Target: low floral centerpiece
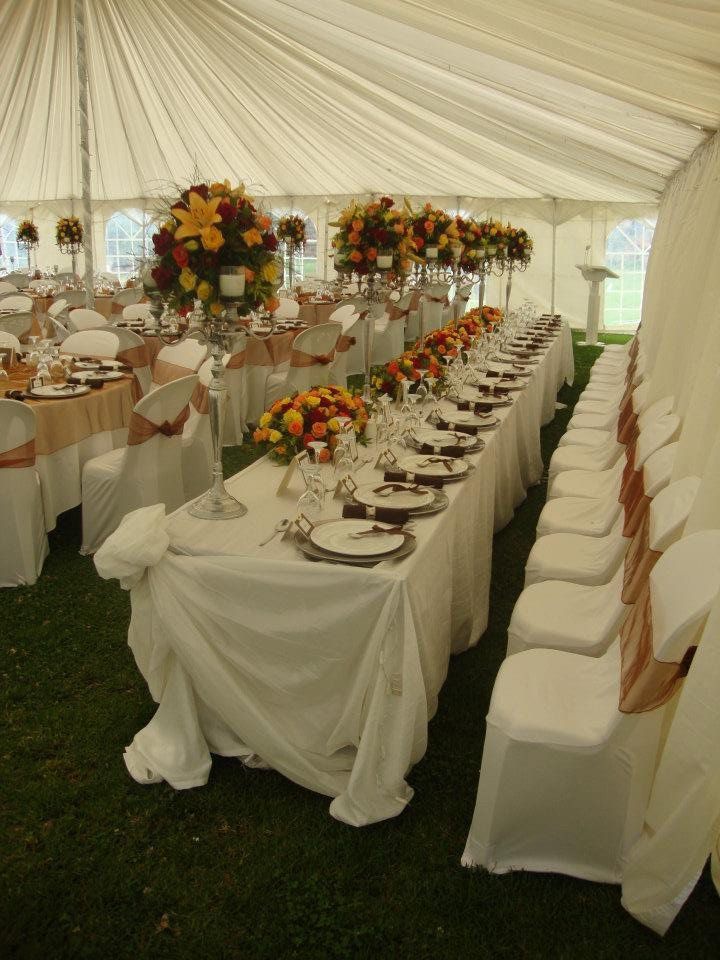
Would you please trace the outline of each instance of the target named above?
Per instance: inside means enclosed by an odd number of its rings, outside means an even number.
[[[278,240],[287,243],[300,245],[305,243],[306,237],[306,230],[304,218],[298,215],[293,214],[279,218],[276,233]]]
[[[56,224],[56,243],[61,252],[66,254],[77,255],[82,247],[83,237],[83,226],[78,217],[74,216],[60,218]]]
[[[271,458],[281,463],[288,463],[313,441],[327,441],[328,447],[321,452],[320,460],[329,460],[341,427],[338,417],[348,417],[352,423],[358,442],[363,443],[368,414],[361,397],[337,385],[315,387],[306,391],[287,396],[275,402],[261,417],[253,436],[254,442],[266,449]]]
[[[339,228],[332,240],[336,269],[350,271],[363,275],[376,270],[389,270],[399,273],[409,273],[414,257],[411,228],[408,223],[408,210],[395,208],[393,198],[386,196],[377,201],[365,204],[354,201],[340,213],[339,217],[331,226]]]
[[[35,247],[39,244],[39,234],[38,229],[32,221],[27,219],[21,221],[17,227],[16,236],[16,241],[29,249]]]
[[[498,327],[502,322],[504,318],[503,311],[499,308],[486,305],[481,308],[474,308],[466,313],[466,314],[456,322],[468,328],[470,324],[477,324],[477,329],[475,335],[480,332],[482,328],[492,330]]]
[[[257,208],[242,184],[234,188],[226,181],[196,184],[183,191],[177,199],[167,201],[163,211],[165,219],[161,229],[151,238],[158,261],[150,272],[161,294],[167,297],[172,307],[182,313],[191,308],[195,299],[201,300],[206,310],[217,316],[223,309],[221,295],[241,302],[241,313],[264,306],[271,313],[279,305],[275,295],[280,274],[276,259],[277,239],[272,229],[271,219]]]
[[[417,350],[409,350],[387,364],[374,369],[372,379],[372,386],[377,392],[397,396],[401,384],[405,381],[409,381],[411,385],[418,384],[423,374],[440,380],[442,373],[439,362],[431,353],[427,355]]]

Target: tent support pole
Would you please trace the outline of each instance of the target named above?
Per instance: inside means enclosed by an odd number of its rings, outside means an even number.
[[[78,90],[78,105],[80,132],[79,137],[81,161],[83,222],[83,242],[85,273],[86,307],[92,310],[94,303],[93,223],[91,193],[91,172],[89,146],[88,84],[86,52],[85,19],[85,0],[74,0],[74,12],[76,43]]]
[[[555,313],[555,258],[557,254],[557,248],[556,244],[557,238],[557,198],[553,196],[553,237],[552,260],[552,277],[550,283],[550,313]]]

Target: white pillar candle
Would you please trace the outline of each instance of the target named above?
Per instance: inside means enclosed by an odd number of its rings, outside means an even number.
[[[243,267],[227,267],[220,269],[219,280],[219,288],[220,296],[227,298],[239,298],[245,295],[245,271]]]
[[[383,252],[378,254],[377,259],[377,265],[379,269],[383,270],[392,268],[393,258],[392,253],[387,253]]]
[[[426,259],[430,260],[434,260],[438,258],[438,248],[437,244],[432,246],[426,246]]]

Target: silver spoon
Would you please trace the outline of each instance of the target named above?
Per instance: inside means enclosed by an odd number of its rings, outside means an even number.
[[[261,542],[260,541],[259,546],[263,546],[270,542],[278,533],[284,533],[289,528],[291,521],[284,518],[277,523],[271,535]]]

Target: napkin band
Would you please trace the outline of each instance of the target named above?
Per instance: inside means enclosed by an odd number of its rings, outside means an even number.
[[[173,422],[165,421],[159,425],[141,415],[137,411],[133,411],[130,419],[127,446],[143,444],[154,436],[161,434],[166,437],[171,437],[180,435],[189,416],[189,408],[187,404]]]
[[[476,415],[482,413],[491,413],[493,408],[491,404],[485,403],[478,401],[472,402],[468,400],[458,400],[456,404],[458,411],[468,411],[472,410]],[[461,424],[454,427],[459,430],[463,429]]]
[[[0,468],[17,468],[30,467],[35,464],[35,440],[34,438],[18,446],[0,453]]]
[[[646,712],[660,707],[671,699],[683,677],[687,675],[696,647],[690,647],[680,663],[659,661],[654,656],[650,585],[647,581],[621,629],[621,668],[619,710],[624,713],[637,713]]]
[[[444,479],[434,476],[428,476],[421,473],[412,472],[401,470],[386,470],[383,478],[385,482],[420,482],[429,487],[440,488],[444,487]]]
[[[479,430],[478,426],[474,425],[457,424],[453,422],[440,419],[437,423],[437,428],[440,430],[452,431],[465,434],[471,436],[476,436]]]
[[[464,447],[456,445],[450,446],[446,446],[427,443],[420,444],[420,452],[426,454],[440,454],[443,456],[454,458],[462,458],[466,451]]]
[[[401,525],[408,522],[409,518],[409,511],[406,509],[367,505],[358,503],[352,503],[343,505],[342,516],[345,518],[368,519],[375,519],[382,522],[394,523]]]

